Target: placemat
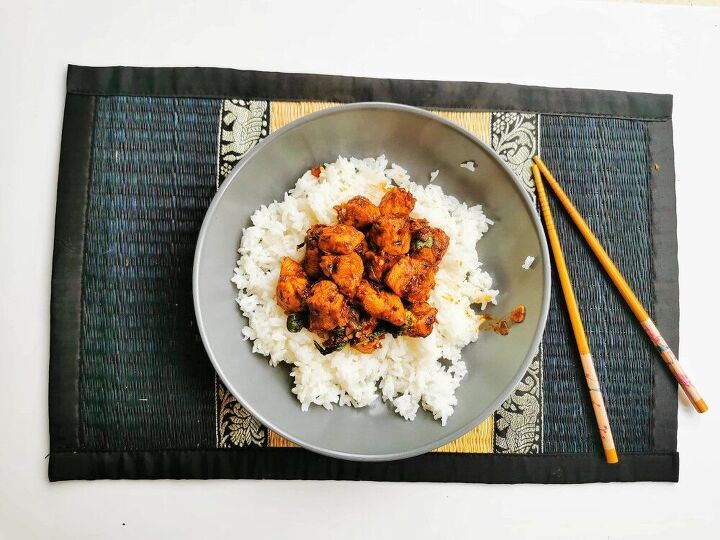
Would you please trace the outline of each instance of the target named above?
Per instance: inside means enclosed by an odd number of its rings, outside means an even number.
[[[197,235],[206,209],[218,186],[244,153],[275,130],[304,114],[340,103],[358,101],[393,101],[427,108],[454,121],[487,142],[515,172],[533,198],[530,158],[539,153],[558,178],[649,310],[672,348],[678,349],[678,283],[671,111],[672,96],[464,82],[395,80],[198,68],[69,67],[61,149],[52,286],[49,409],[51,446],[49,480],[116,478],[249,478],[516,483],[568,483],[622,481],[678,481],[677,387],[577,232],[553,199],[555,215],[593,350],[621,460],[611,467],[604,462],[559,286],[554,283],[548,324],[540,351],[516,390],[494,414],[465,436],[435,451],[412,459],[383,463],[358,463],[323,457],[293,446],[254,419],[219,382],[201,344],[192,309],[191,267]]]

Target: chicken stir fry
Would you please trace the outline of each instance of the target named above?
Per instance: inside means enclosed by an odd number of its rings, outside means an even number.
[[[396,294],[409,302],[413,303],[426,302],[435,284],[435,273],[430,264],[422,260],[416,259],[409,257],[402,257],[391,269],[388,273],[385,279],[385,283]]]
[[[345,255],[325,255],[321,257],[320,266],[324,274],[335,282],[342,293],[352,299],[362,278],[364,270],[363,262],[361,258],[356,252]]]
[[[305,240],[306,254],[305,258],[303,261],[303,268],[309,278],[316,279],[320,274],[320,262],[321,252],[318,244],[320,233],[326,227],[323,225],[314,225],[307,231]]]
[[[301,265],[289,257],[284,257],[281,263],[280,275],[277,283],[276,292],[277,301],[281,308],[290,313],[302,311],[305,307],[306,303],[306,295],[309,284],[307,277]]]
[[[416,228],[413,233],[413,238],[410,251],[412,257],[426,262],[436,267],[445,255],[449,245],[449,238],[443,230],[425,224]]]
[[[377,282],[382,283],[387,272],[401,257],[400,255],[389,255],[385,253],[368,250],[363,255],[366,266],[367,277],[371,280]]]
[[[389,255],[402,255],[408,253],[411,245],[411,236],[409,224],[407,218],[397,217],[387,217],[383,216],[376,221],[372,226],[369,232],[369,240],[383,252]]]
[[[276,292],[278,305],[288,314],[287,326],[289,331],[296,332],[306,328],[320,337],[322,343],[315,342],[317,349],[325,355],[349,345],[362,353],[370,353],[382,347],[382,341],[387,334],[420,338],[431,335],[438,311],[427,302],[435,283],[435,273],[449,246],[449,238],[445,232],[432,226],[427,220],[409,217],[416,203],[412,193],[395,186],[387,191],[378,206],[364,196],[357,196],[335,207],[339,222],[335,225],[317,224],[308,229],[304,242],[305,256],[300,263],[286,256],[282,261]]]
[[[379,322],[378,319],[372,317],[365,320],[359,327],[355,334],[353,342],[353,348],[363,353],[370,353],[382,347],[381,341],[385,336],[385,330],[376,331]]]
[[[339,225],[326,226],[319,232],[318,245],[321,250],[327,253],[342,255],[352,253],[364,239],[363,233],[349,225],[337,224]]]
[[[343,328],[348,322],[350,318],[350,308],[344,296],[340,293],[336,284],[328,280],[320,280],[311,287],[307,300],[307,304],[309,311],[309,327],[311,331],[322,332],[328,332],[338,328]]]
[[[341,224],[349,225],[358,229],[362,229],[369,226],[380,217],[380,209],[364,196],[356,196],[345,203],[335,207],[338,217],[338,222]]]
[[[411,316],[411,321],[409,327],[404,331],[404,335],[412,337],[426,337],[432,333],[433,326],[436,321],[437,309],[425,302],[410,305],[409,309]]]
[[[415,198],[407,191],[401,188],[394,187],[386,192],[380,203],[379,208],[380,214],[386,216],[407,217],[413,210],[415,203]]]
[[[377,288],[367,281],[363,280],[358,288],[357,294],[357,298],[364,310],[370,315],[379,319],[384,320],[396,326],[403,326],[407,321],[405,309],[401,300],[397,295]]]

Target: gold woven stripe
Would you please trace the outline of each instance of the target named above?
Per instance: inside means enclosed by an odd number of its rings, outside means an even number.
[[[440,452],[475,453],[491,453],[493,449],[494,420],[492,415],[464,436],[436,450]],[[271,102],[270,117],[270,123],[272,132],[305,115],[340,104],[332,102]],[[491,113],[487,112],[443,111],[433,109],[433,112],[457,124],[472,133],[484,142],[490,144],[490,137]],[[295,447],[296,445],[286,440],[268,429],[268,447]]]
[[[267,430],[268,436],[268,447],[298,447],[297,445],[285,439],[279,435],[269,429]]]
[[[287,124],[306,115],[320,110],[330,108],[341,104],[333,102],[309,102],[271,102],[270,119],[271,132],[278,130]]]
[[[491,112],[445,111],[432,110],[432,112],[449,120],[477,136],[479,139],[487,144],[490,144],[491,124]]]
[[[435,450],[437,452],[470,453],[491,453],[493,449],[493,435],[494,429],[493,416],[490,416],[478,426],[462,437]],[[296,447],[298,446],[270,430],[268,430],[268,447]]]
[[[493,453],[493,447],[494,421],[494,416],[492,415],[484,421],[462,437],[435,450],[435,452],[474,453]]]
[[[271,131],[275,131],[289,123],[311,113],[336,106],[341,104],[334,102],[271,102],[270,121]],[[490,144],[490,131],[491,113],[485,112],[449,111],[433,110],[431,111],[455,123],[474,134],[484,142]]]

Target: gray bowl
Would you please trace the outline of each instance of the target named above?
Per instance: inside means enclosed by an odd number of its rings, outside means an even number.
[[[548,310],[550,288],[548,251],[540,221],[524,188],[498,156],[476,137],[441,117],[417,108],[385,103],[357,103],[311,114],[279,130],[252,149],[230,173],[210,205],[199,236],[194,262],[193,291],[197,322],[208,354],[223,383],[258,420],[280,435],[312,451],[343,459],[378,461],[404,458],[424,453],[456,439],[488,417],[512,392],[538,349]],[[526,305],[527,319],[506,337],[482,331],[479,340],[462,350],[469,372],[456,393],[459,403],[444,428],[422,409],[413,423],[402,419],[380,400],[365,408],[336,407],[332,412],[317,406],[304,413],[292,392],[289,368],[270,368],[266,357],[251,353],[251,343],[243,340],[240,329],[247,323],[235,302],[236,290],[231,281],[243,228],[250,225],[249,217],[261,205],[280,199],[303,172],[321,162],[333,162],[338,156],[375,157],[381,154],[406,168],[415,182],[426,183],[432,170],[441,170],[436,182],[448,193],[470,204],[482,204],[485,212],[495,224],[478,245],[479,254],[500,293],[494,314],[505,314],[518,304]],[[522,265],[528,254],[537,258],[531,270],[523,270]],[[458,166],[468,159],[478,163],[474,173]]]

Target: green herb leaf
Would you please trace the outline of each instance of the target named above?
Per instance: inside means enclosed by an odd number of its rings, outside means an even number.
[[[292,313],[287,316],[286,326],[288,330],[292,333],[296,333],[301,331],[303,327],[305,327],[307,322],[303,314],[299,313]]]
[[[433,244],[433,235],[428,235],[424,238],[418,238],[413,241],[413,250],[417,251],[423,248],[432,248]]]
[[[324,356],[328,355],[332,353],[343,349],[347,345],[347,341],[340,342],[336,345],[329,347],[324,347],[314,340],[314,344],[317,350]]]

